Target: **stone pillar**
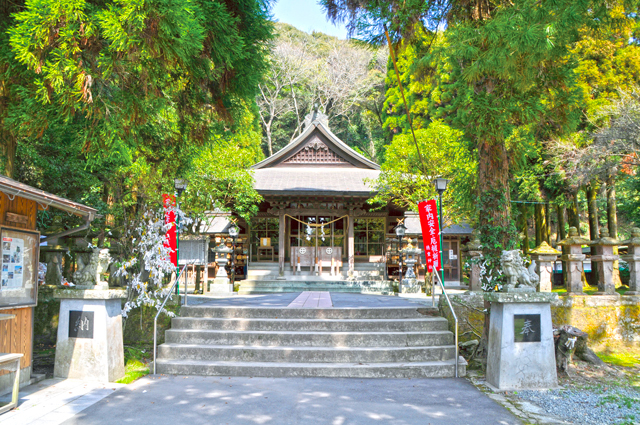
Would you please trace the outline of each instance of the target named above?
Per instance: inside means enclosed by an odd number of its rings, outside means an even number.
[[[280,209],[279,212],[279,252],[278,256],[279,260],[279,279],[284,279],[285,248],[286,246],[285,240],[286,230],[286,219],[284,210]]]
[[[348,276],[353,276],[354,272],[355,253],[354,236],[354,217],[351,211],[348,217]]]
[[[543,241],[538,247],[530,251],[531,258],[536,262],[536,271],[540,278],[537,290],[539,292],[552,292],[553,268],[553,264],[561,252],[556,250],[548,245],[546,241]]]
[[[115,382],[125,375],[121,309],[121,300],[126,298],[126,290],[95,290],[59,289],[54,291],[54,298],[61,299],[55,358],[54,377],[77,379],[105,382]]]
[[[478,233],[474,230],[473,235],[473,239],[465,245],[464,250],[470,257],[470,264],[469,291],[482,291],[482,286],[480,278],[480,274],[481,270],[479,262],[482,257],[482,247],[480,242]]]
[[[554,343],[550,303],[557,300],[557,294],[553,293],[523,292],[517,293],[491,292],[483,294],[485,301],[491,301],[489,338],[487,349],[487,358],[486,381],[489,386],[500,391],[513,391],[529,389],[547,389],[557,387],[557,378]]]
[[[563,255],[562,259],[567,268],[566,275],[567,280],[566,283],[567,295],[584,295],[583,288],[582,278],[583,268],[583,262],[586,257],[582,252],[582,245],[588,245],[590,241],[579,236],[576,227],[570,227],[568,237],[557,244],[566,247],[568,251],[568,254]]]
[[[628,263],[630,272],[629,289],[625,294],[625,296],[636,296],[640,295],[640,228],[633,228],[632,230],[631,239],[623,241],[622,244],[628,246],[628,254],[620,257]]]
[[[595,247],[596,251],[596,255],[591,255],[591,261],[597,263],[598,281],[598,290],[597,295],[617,295],[615,288],[615,284],[613,280],[613,269],[614,261],[618,260],[619,256],[613,254],[613,248],[621,243],[620,241],[609,237],[608,230],[606,229],[601,229],[600,234],[600,238],[591,242],[591,245]]]

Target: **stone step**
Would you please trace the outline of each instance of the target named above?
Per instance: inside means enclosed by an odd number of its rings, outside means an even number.
[[[236,330],[251,331],[285,331],[350,332],[412,332],[443,331],[448,329],[448,323],[446,319],[438,317],[410,319],[412,318],[394,319],[275,319],[255,318],[209,318],[175,317],[172,321],[172,329]]]
[[[320,332],[264,331],[235,331],[172,329],[166,331],[165,342],[183,344],[224,345],[249,346],[284,346],[307,347],[403,347],[436,346],[450,345],[454,343],[453,333],[447,331],[415,332]]]
[[[262,377],[318,377],[353,378],[445,378],[454,376],[455,364],[454,360],[427,362],[399,363],[374,363],[368,364],[342,363],[277,363],[255,362],[230,362],[195,360],[170,360],[158,359],[157,364],[157,373],[165,374],[211,376],[239,376]],[[460,356],[459,363],[459,376],[466,376],[466,361]]]
[[[185,360],[200,360],[244,362],[248,361],[259,362],[316,363],[372,363],[442,361],[453,358],[455,354],[454,346],[406,347],[310,347],[288,346],[240,346],[166,343],[158,346],[158,357]]]
[[[228,318],[250,318],[293,319],[391,319],[414,318],[420,319],[429,318],[440,321],[447,321],[437,316],[438,309],[426,306],[416,307],[382,307],[373,309],[369,308],[293,308],[271,307],[223,307],[201,306],[183,306],[180,313],[181,317]]]

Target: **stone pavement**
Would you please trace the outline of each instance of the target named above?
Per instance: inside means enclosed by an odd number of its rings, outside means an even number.
[[[106,397],[126,385],[111,383],[97,383],[71,379],[48,379],[21,389],[19,395],[19,403],[18,408],[0,415],[0,425],[57,425],[72,417],[76,414]],[[11,393],[0,398],[0,403],[4,404],[10,401]]]
[[[371,379],[279,378],[154,376],[149,376],[118,390],[67,420],[64,425],[174,424],[227,424],[250,425],[325,424],[329,425],[360,424],[426,425],[431,424],[492,424],[522,424],[519,420],[464,379]]]

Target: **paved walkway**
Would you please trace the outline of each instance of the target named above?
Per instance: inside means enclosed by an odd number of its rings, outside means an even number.
[[[67,420],[63,425],[119,425],[129,423],[139,425],[178,424],[201,425],[209,424],[258,425],[320,424],[335,425],[358,424],[420,425],[437,424],[509,425],[522,424],[514,416],[463,379],[361,379],[211,377],[160,376],[144,378],[115,392]]]
[[[0,415],[0,425],[58,425],[90,406],[110,395],[126,385],[110,383],[105,384],[69,379],[49,379],[20,390],[18,408]],[[10,401],[11,394],[0,397],[0,403],[4,404]]]
[[[329,292],[308,291],[304,291],[287,306],[287,308],[330,308],[333,306],[330,294]]]

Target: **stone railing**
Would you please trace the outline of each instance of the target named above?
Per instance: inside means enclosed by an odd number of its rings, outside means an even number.
[[[597,265],[597,276],[593,276],[597,284],[598,290],[595,295],[617,295],[614,279],[614,263],[621,259],[628,263],[630,274],[629,289],[624,296],[640,296],[640,229],[634,227],[630,240],[621,241],[611,238],[606,230],[601,230],[599,239],[591,240],[580,237],[575,227],[571,227],[567,238],[557,243],[564,248],[564,254],[550,246],[545,242],[535,249],[529,252],[532,259],[536,261],[536,271],[540,278],[537,290],[541,292],[548,292],[552,291],[553,264],[557,261],[559,256],[563,263],[563,269],[566,268],[565,277],[565,286],[567,290],[567,295],[584,295],[583,286],[584,261],[588,258],[582,251],[582,246],[587,245],[595,248],[595,254],[590,256],[590,260]],[[468,244],[466,251],[471,259],[470,282],[469,291],[481,291],[480,276],[480,268],[475,260],[481,258],[481,250],[477,236]],[[627,254],[621,256],[614,254],[614,247],[620,245],[627,247]]]

